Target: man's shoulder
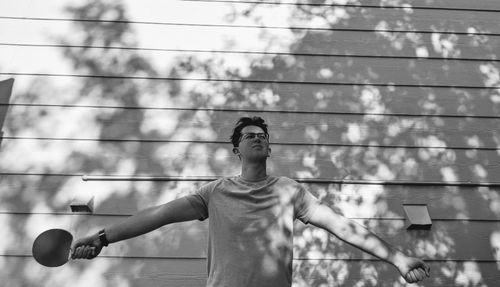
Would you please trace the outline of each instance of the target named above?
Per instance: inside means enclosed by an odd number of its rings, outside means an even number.
[[[283,185],[296,186],[301,186],[301,184],[295,180],[291,178],[284,176],[277,176],[275,177],[276,183]]]
[[[212,189],[212,190],[220,188],[222,188],[236,182],[238,177],[239,176],[222,176],[212,181],[207,183],[206,186]]]
[[[288,177],[282,176],[277,182],[280,187],[285,188],[291,191],[292,191],[298,195],[303,194],[309,192],[309,187],[298,181],[294,179]]]
[[[202,190],[208,191],[208,190],[212,191],[213,190],[222,183],[223,183],[225,179],[224,177],[220,177],[222,178],[215,179],[211,181],[205,183],[201,185],[199,189]]]

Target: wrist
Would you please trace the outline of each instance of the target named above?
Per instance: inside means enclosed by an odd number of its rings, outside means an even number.
[[[109,245],[109,242],[104,228],[97,233],[97,239],[98,239],[101,245],[101,246],[105,247]]]
[[[407,257],[405,254],[398,250],[394,250],[391,255],[389,260],[391,264],[398,268],[404,265],[407,259]]]

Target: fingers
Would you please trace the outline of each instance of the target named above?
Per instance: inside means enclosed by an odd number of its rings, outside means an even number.
[[[406,278],[405,278],[408,283],[414,283],[420,281],[418,273],[416,270],[412,270],[407,273]]]
[[[75,241],[71,248],[71,259],[92,259],[96,257],[100,253],[101,249],[100,243],[96,238],[97,234],[81,238]]]
[[[425,270],[427,277],[430,277],[430,267],[427,265],[425,265]]]
[[[416,268],[409,271],[405,276],[405,280],[409,283],[415,283],[420,281],[430,276],[429,272],[430,270],[428,266],[426,266],[426,269],[420,268]]]
[[[419,278],[416,278],[420,281],[426,278],[427,278],[427,276],[425,270],[421,268],[419,268],[415,271],[419,274],[416,275],[418,275],[417,277]]]
[[[96,248],[88,245],[83,245],[85,246],[80,246],[73,250],[71,256],[72,259],[91,259],[97,257]]]
[[[422,261],[422,264],[416,268],[418,269],[418,270],[426,276],[424,277],[430,277],[430,268],[426,263]]]
[[[414,270],[409,271],[406,275],[405,278],[408,283],[413,283],[417,282],[417,278],[414,272]]]

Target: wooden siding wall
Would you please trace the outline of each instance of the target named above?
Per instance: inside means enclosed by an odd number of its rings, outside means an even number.
[[[54,270],[38,266],[31,256],[31,244],[38,233],[50,228],[65,228],[81,236],[118,221],[140,209],[165,202],[193,192],[197,186],[218,177],[238,174],[239,161],[232,154],[228,138],[238,116],[261,115],[270,123],[272,150],[270,172],[302,180],[320,200],[362,223],[402,250],[425,259],[432,267],[432,277],[418,286],[498,286],[500,271],[500,0],[305,1],[36,1],[0,1],[0,80],[16,79],[9,106],[8,91],[1,87],[0,110],[6,112],[0,160],[0,280],[9,286],[205,286],[207,223],[189,222],[165,227],[150,234],[108,247],[96,260],[72,262]],[[369,257],[315,228],[296,222],[293,286],[405,286],[393,267]],[[427,203],[433,222],[431,231],[406,231],[402,203]],[[72,214],[69,210],[70,200],[94,195],[96,208],[93,215]]]

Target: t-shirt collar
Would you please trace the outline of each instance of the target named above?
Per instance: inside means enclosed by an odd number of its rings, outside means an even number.
[[[236,176],[236,179],[244,183],[249,184],[256,184],[261,183],[267,181],[270,177],[270,175],[269,174],[264,177],[263,178],[256,181],[250,181],[243,179],[244,178],[240,175]]]

